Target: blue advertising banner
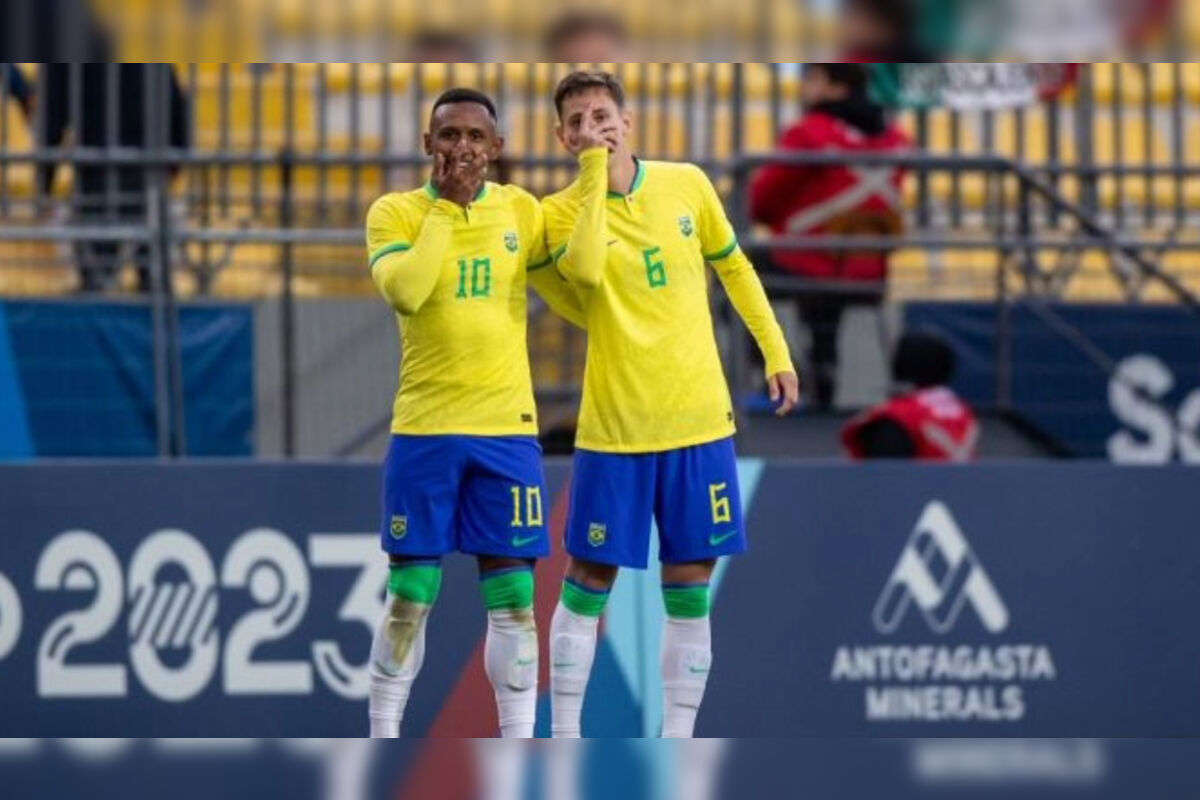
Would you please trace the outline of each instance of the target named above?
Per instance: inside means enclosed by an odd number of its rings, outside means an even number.
[[[1188,615],[1200,604],[1197,472],[1186,467],[1126,468],[1100,464],[1053,464],[944,468],[908,465],[855,466],[746,462],[741,465],[752,553],[721,566],[714,583],[714,666],[697,732],[704,736],[1200,736],[1200,634]],[[365,732],[366,654],[381,613],[387,563],[378,550],[378,467],[366,465],[135,464],[0,466],[0,736],[355,736]],[[426,660],[404,721],[406,735],[490,735],[495,717],[480,658],[485,616],[470,559],[450,558],[441,596],[431,618]],[[624,573],[613,595],[583,717],[585,735],[656,735],[658,632],[662,601],[655,573]],[[562,553],[539,568],[539,624],[544,634],[562,573]],[[565,511],[567,464],[549,464],[549,519],[558,542]],[[541,703],[539,731],[546,730],[548,703]]]
[[[1183,307],[1162,305],[1062,304],[1051,307],[1055,316],[1082,334],[1116,368],[1113,375],[1086,356],[1035,309],[1019,305],[1011,308],[1012,354],[1012,403],[1015,411],[1075,456],[1110,459],[1119,463],[1160,464],[1175,462],[1200,463],[1200,317]],[[959,357],[954,389],[971,403],[994,407],[997,393],[997,309],[994,303],[908,303],[905,308],[905,328],[939,331],[953,345]]]
[[[0,442],[0,459],[40,457],[148,457],[157,455],[152,307],[143,303],[14,302],[0,304]],[[254,314],[250,305],[183,305],[179,310],[179,334],[188,453],[195,456],[251,456],[254,426],[253,347]]]

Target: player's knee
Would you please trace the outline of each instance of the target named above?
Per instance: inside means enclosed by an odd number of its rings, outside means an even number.
[[[407,671],[418,668],[417,659],[409,658],[418,642],[422,626],[440,590],[441,566],[433,562],[402,562],[392,564],[388,584],[388,600],[386,610],[375,638],[371,668],[387,678],[403,677]]]
[[[590,562],[578,559],[572,559],[567,572],[568,578],[576,584],[594,591],[610,591],[617,577],[619,568],[613,565]]]
[[[666,613],[669,618],[682,620],[695,619],[702,619],[710,614],[710,592],[708,583],[696,584],[676,584],[664,583],[663,588],[664,605]]]
[[[485,604],[489,612],[498,611],[510,611],[514,612],[529,611],[533,608],[535,587],[532,568],[528,564],[484,573],[481,577],[481,589]]]
[[[716,566],[716,559],[687,563],[674,563],[664,564],[662,568],[662,584],[667,585],[696,585],[709,583]]]
[[[599,589],[586,585],[569,577],[564,580],[561,599],[562,605],[569,611],[579,617],[590,618],[598,618],[602,615],[610,594],[607,588]]]
[[[388,585],[389,595],[396,601],[404,601],[411,605],[422,606],[427,610],[434,605],[440,590],[442,579],[442,567],[437,561],[405,561],[391,564]]]

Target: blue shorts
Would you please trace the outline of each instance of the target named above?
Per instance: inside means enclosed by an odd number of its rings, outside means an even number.
[[[740,499],[736,456],[732,437],[707,444],[652,454],[617,454],[578,450],[575,455],[570,509],[565,536],[566,549],[571,556],[587,561],[643,569],[647,567],[652,518],[658,524],[661,562],[671,564],[698,562],[747,551],[747,544]]]
[[[550,553],[547,525],[546,490],[539,443],[533,436],[489,437],[459,435],[421,436],[393,435],[384,466],[383,485],[382,548],[390,554],[417,557],[437,557],[452,552],[525,559],[543,557]]]

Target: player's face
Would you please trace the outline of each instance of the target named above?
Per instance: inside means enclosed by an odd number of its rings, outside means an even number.
[[[503,138],[498,135],[495,122],[485,108],[477,103],[464,102],[447,104],[438,108],[432,117],[429,132],[424,135],[425,154],[430,156],[443,155],[449,163],[457,162],[463,166],[486,165],[498,158],[503,146]]]
[[[801,99],[804,106],[809,108],[819,103],[842,98],[835,97],[836,87],[829,80],[825,70],[818,68],[809,68],[804,71],[801,87]]]
[[[603,131],[611,153],[618,158],[629,154],[629,139],[632,129],[632,116],[629,111],[620,109],[610,93],[604,88],[595,88],[569,96],[563,102],[562,114],[556,133],[561,143],[573,155],[577,155],[586,148],[580,141],[579,133],[589,113],[594,126]]]

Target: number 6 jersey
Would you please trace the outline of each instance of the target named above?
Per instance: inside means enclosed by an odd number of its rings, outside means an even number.
[[[703,171],[691,164],[640,161],[628,195],[607,191],[607,150],[597,147],[580,155],[581,175],[572,185],[543,201],[549,250],[559,271],[576,285],[589,332],[584,391],[577,440],[578,448],[611,453],[660,452],[714,441],[734,434],[732,406],[715,339],[709,303],[706,263],[711,264],[765,356],[768,375],[794,371],[787,345],[751,263],[742,252],[713,185]],[[591,276],[578,281],[578,262],[590,254],[571,252],[582,245],[593,256]]]

